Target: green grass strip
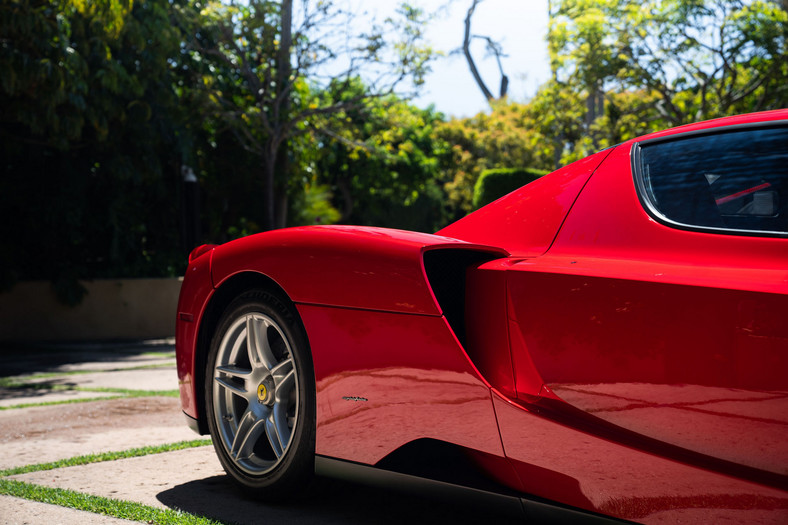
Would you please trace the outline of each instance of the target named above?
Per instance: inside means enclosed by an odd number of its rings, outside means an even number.
[[[10,377],[0,377],[0,387],[9,388],[22,384],[26,384],[30,381],[53,379],[63,377],[80,375],[101,373],[116,372],[135,371],[153,369],[162,369],[174,367],[174,363],[157,363],[153,364],[141,365],[108,369],[82,370],[75,370],[56,372],[45,372],[27,375],[22,375]]]
[[[128,389],[108,387],[82,387],[69,384],[36,383],[14,382],[4,382],[0,381],[0,387],[6,388],[10,390],[20,390],[24,389],[35,390],[60,391],[76,391],[91,392],[114,393],[127,395],[131,397],[148,397],[155,396],[176,397],[180,394],[178,390],[144,390]]]
[[[52,401],[48,401],[25,403],[17,404],[6,406],[0,406],[0,411],[5,410],[28,408],[33,407],[50,406],[72,404],[88,402],[112,400],[126,398],[129,396],[119,395],[114,396],[95,397],[75,399]]]
[[[0,406],[0,411],[4,410],[43,406],[61,405],[88,402],[112,400],[122,398],[159,397],[179,397],[179,390],[156,391],[148,390],[132,390],[126,389],[97,387],[93,388],[85,387],[69,387],[66,385],[48,385],[48,387],[42,387],[39,385],[35,384],[30,386],[24,385],[19,385],[11,387],[20,389],[25,388],[31,388],[37,390],[64,391],[73,391],[102,393],[119,394],[102,397],[93,397],[63,400],[23,403],[5,406]]]
[[[127,397],[179,397],[179,390],[138,390],[103,387],[77,387],[73,390],[88,392],[115,393],[124,395]]]
[[[159,509],[134,502],[106,498],[78,492],[72,490],[46,487],[14,480],[6,480],[0,479],[0,494],[26,499],[123,519],[159,525],[220,525],[224,523],[181,511],[166,509]]]
[[[127,371],[131,371],[151,369],[156,369],[171,368],[175,366],[175,362],[171,363],[159,363],[143,365],[133,366],[135,367],[120,368],[109,370],[105,370],[112,372]],[[96,372],[104,372],[102,369]]]
[[[158,358],[171,358],[176,359],[176,353],[174,349],[169,351],[151,351],[145,352],[138,354],[140,356]]]
[[[137,457],[192,448],[209,445],[212,443],[210,439],[200,439],[196,440],[184,441],[168,444],[135,448],[123,451],[84,455],[46,463],[35,464],[8,469],[0,471],[0,477],[4,477],[32,472],[51,470],[59,468]]]

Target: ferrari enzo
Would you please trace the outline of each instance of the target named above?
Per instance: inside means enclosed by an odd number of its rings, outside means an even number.
[[[178,304],[176,345],[182,409],[195,430],[210,435],[223,468],[241,487],[273,500],[299,493],[313,474],[449,489],[495,502],[527,518],[552,520],[558,516],[594,521],[788,523],[788,109],[697,123],[649,135],[608,148],[534,181],[433,234],[354,226],[305,227],[266,232],[223,244],[199,246],[191,253]]]

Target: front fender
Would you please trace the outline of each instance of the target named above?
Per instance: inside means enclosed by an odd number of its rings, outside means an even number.
[[[216,248],[212,266],[213,282],[219,287],[234,275],[250,271],[262,274],[276,282],[295,303],[436,316],[443,314],[424,275],[423,251],[439,248],[465,248],[474,250],[492,250],[458,240],[434,235],[379,228],[344,226],[296,228],[272,231],[240,239]]]

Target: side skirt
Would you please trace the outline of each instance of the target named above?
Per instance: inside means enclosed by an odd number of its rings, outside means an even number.
[[[526,496],[512,496],[416,476],[318,455],[315,458],[315,474],[384,489],[412,493],[452,502],[462,501],[479,508],[496,509],[496,514],[522,519],[524,523],[543,523],[612,524],[631,523],[612,518],[554,504],[550,502]]]

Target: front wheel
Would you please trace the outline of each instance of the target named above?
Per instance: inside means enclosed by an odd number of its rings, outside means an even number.
[[[314,472],[315,413],[315,393],[312,360],[306,336],[294,308],[289,302],[265,290],[257,290],[245,293],[232,302],[223,315],[213,338],[207,362],[205,389],[208,425],[217,454],[226,472],[246,489],[269,501],[285,500],[298,495]]]

